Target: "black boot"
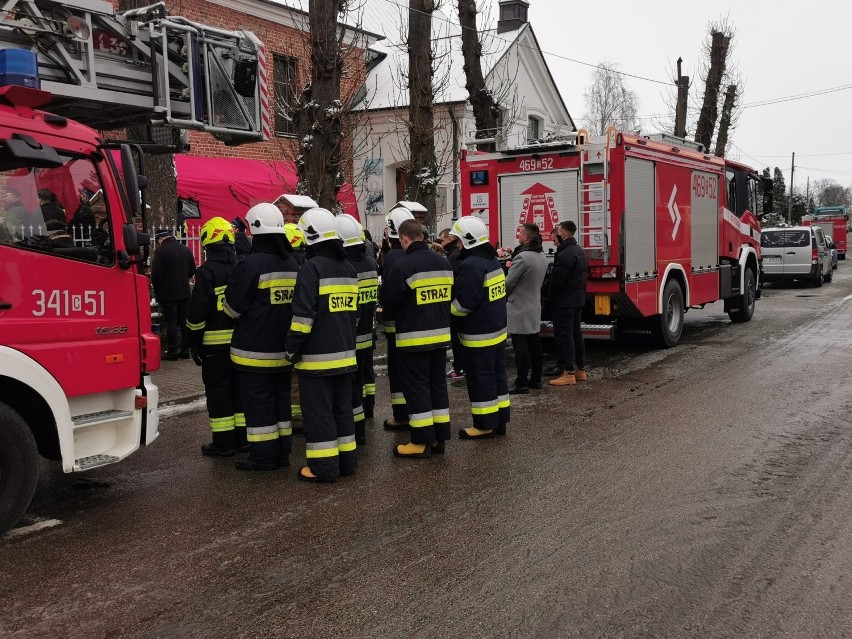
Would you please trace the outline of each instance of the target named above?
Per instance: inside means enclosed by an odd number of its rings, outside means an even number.
[[[544,376],[553,377],[557,377],[561,375],[563,371],[561,367],[554,365],[543,370],[542,373]]]
[[[235,449],[223,450],[217,447],[215,443],[209,443],[201,446],[201,451],[204,456],[215,457],[230,457],[235,455],[236,451]]]
[[[526,385],[521,385],[516,382],[516,383],[509,387],[508,392],[510,395],[523,394],[527,394],[529,391],[529,387]]]
[[[259,461],[250,457],[243,460],[239,460],[235,462],[235,466],[238,470],[249,471],[272,471],[280,469],[279,462],[277,459],[273,461]]]

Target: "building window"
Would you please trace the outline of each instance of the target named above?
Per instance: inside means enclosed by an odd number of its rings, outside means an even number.
[[[528,142],[533,142],[541,139],[542,127],[542,119],[535,116],[529,116],[528,121],[527,138]]]
[[[273,72],[275,115],[275,135],[280,137],[285,136],[292,136],[296,134],[294,122],[292,118],[293,108],[298,99],[297,86],[297,60],[291,57],[273,54]]]

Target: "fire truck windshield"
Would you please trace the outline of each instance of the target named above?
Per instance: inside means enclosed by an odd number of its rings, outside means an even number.
[[[48,163],[42,160],[22,165],[24,159],[5,148],[0,148],[0,178],[0,244],[11,245],[22,249],[48,252],[72,259],[84,260],[110,266],[114,261],[109,220],[100,177],[96,166],[90,158],[54,153],[58,162],[51,162],[49,168],[42,168]]]

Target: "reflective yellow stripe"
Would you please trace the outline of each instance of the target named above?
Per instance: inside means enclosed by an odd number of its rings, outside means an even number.
[[[333,448],[321,449],[306,449],[306,459],[324,458],[338,456],[339,450],[337,446]]]
[[[449,408],[445,409],[433,409],[432,413],[433,421],[436,424],[449,423],[450,421]]]
[[[273,279],[262,281],[258,283],[258,289],[283,288],[289,287],[291,288],[295,286],[296,280],[289,278],[283,278],[281,279]]]
[[[235,418],[235,427],[240,428],[246,428],[245,413],[235,413],[234,420]]]
[[[233,363],[240,365],[263,368],[284,367],[292,365],[289,361],[283,358],[277,359],[261,359],[239,356],[231,352],[230,358]]]
[[[440,285],[453,285],[453,278],[451,277],[441,277],[425,278],[412,282],[409,286],[413,289],[424,287]]]
[[[402,405],[406,403],[405,397],[404,397],[403,393],[392,393],[391,401],[393,405]]]
[[[279,434],[277,430],[273,433],[253,434],[247,433],[247,442],[259,442],[270,441],[275,440],[279,438]]]
[[[230,344],[233,333],[233,329],[222,329],[224,330],[205,331],[202,341],[204,345],[225,345]]]
[[[225,292],[227,285],[221,285],[223,286],[216,287],[213,289],[215,294],[219,295]]]
[[[290,330],[297,332],[304,333],[306,334],[311,333],[312,326],[294,321],[292,321],[290,326]]]
[[[363,350],[371,348],[373,345],[373,341],[371,338],[369,341],[359,342],[356,343],[356,350]]]
[[[293,418],[300,418],[302,417],[302,413],[301,408],[299,404],[291,404],[291,414]]]
[[[433,417],[431,411],[427,412],[409,415],[409,425],[413,428],[419,428],[431,426],[433,425]]]
[[[395,321],[384,321],[383,326],[384,332],[387,334],[393,334],[396,332]]]
[[[206,325],[206,321],[203,321],[199,323],[192,323],[187,320],[186,325],[188,329],[193,330],[200,330],[204,329]]]
[[[449,343],[451,339],[449,329],[444,333],[436,335],[431,335],[415,337],[402,337],[409,335],[414,335],[417,333],[410,333],[398,334],[396,338],[396,346],[402,348],[425,345],[431,345],[445,343]]]
[[[355,435],[338,438],[338,448],[340,452],[349,452],[356,451],[356,445]]]
[[[340,284],[321,286],[319,288],[319,295],[342,294],[350,294],[357,295],[358,291],[358,285],[357,284]]]
[[[324,370],[345,367],[353,366],[357,365],[357,361],[354,356],[334,360],[320,361],[305,361],[304,359],[296,363],[295,368],[299,370]]]
[[[457,299],[452,301],[451,308],[451,314],[459,317],[463,317],[471,313],[471,311],[461,306]]]
[[[501,271],[499,274],[484,280],[484,287],[488,287],[505,280],[505,275]]]
[[[364,384],[362,392],[363,395],[376,395],[376,384],[372,383]]]
[[[212,432],[226,432],[234,429],[235,425],[235,416],[231,416],[215,418],[211,417],[210,420],[210,427]]]
[[[506,340],[507,336],[505,331],[490,334],[474,335],[459,334],[459,338],[462,345],[466,347],[477,348],[477,347],[481,348],[496,345]]]
[[[494,406],[484,407],[471,407],[471,413],[474,415],[484,415],[489,414],[496,413],[500,410],[496,404]]]

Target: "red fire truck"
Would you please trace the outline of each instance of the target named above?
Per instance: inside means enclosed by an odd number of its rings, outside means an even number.
[[[816,207],[812,215],[803,216],[802,221],[802,225],[806,226],[817,225],[821,227],[826,235],[831,236],[838,250],[838,259],[845,260],[847,247],[847,240],[849,221],[849,216],[844,206]]]
[[[121,460],[158,437],[158,390],[149,375],[160,367],[160,343],[151,326],[149,284],[144,272],[144,250],[149,242],[144,215],[144,186],[138,144],[108,142],[85,123],[106,130],[143,122],[206,130],[234,144],[261,139],[266,135],[265,89],[252,75],[263,62],[261,45],[250,33],[213,30],[165,14],[162,4],[120,14],[100,0],[79,0],[66,4],[42,0],[11,0],[0,17],[0,187],[0,457],[0,533],[14,526],[29,504],[38,479],[38,455],[61,462],[64,472],[83,471]],[[70,230],[84,201],[93,229],[82,240]],[[175,151],[175,143],[144,141],[152,148]],[[164,140],[173,140],[167,127]]]
[[[679,343],[685,310],[722,300],[732,321],[750,321],[759,295],[757,278],[760,255],[760,226],[756,211],[771,209],[771,184],[745,165],[706,154],[699,145],[665,135],[640,136],[609,129],[604,137],[591,138],[582,130],[567,141],[546,143],[492,153],[463,152],[461,165],[462,215],[478,215],[488,226],[492,242],[509,247],[516,245],[520,224],[531,223],[540,226],[547,253],[554,254],[550,231],[561,221],[572,220],[578,225],[577,242],[587,252],[589,267],[584,333],[587,337],[607,339],[635,332],[651,332],[662,346],[669,347]]]

